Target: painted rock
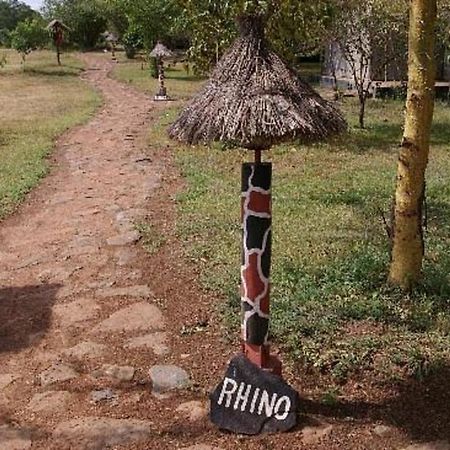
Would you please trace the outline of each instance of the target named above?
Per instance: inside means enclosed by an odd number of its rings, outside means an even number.
[[[253,435],[265,432],[275,432],[288,431],[296,425],[299,400],[297,392],[284,382],[282,378],[261,369],[250,361],[243,355],[238,355],[231,360],[223,380],[210,396],[211,404],[210,418],[218,427],[235,433]]]

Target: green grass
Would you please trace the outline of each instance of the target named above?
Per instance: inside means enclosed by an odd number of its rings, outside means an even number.
[[[115,70],[113,76],[117,79],[131,84],[135,87],[151,95],[155,95],[159,89],[158,80],[150,76],[150,70],[148,64],[141,60],[128,60],[121,54],[119,54],[119,63]],[[187,74],[183,68],[181,62],[174,66],[165,68],[165,85],[169,96],[176,100],[181,99],[188,99],[197,91],[204,81],[191,74]]]
[[[358,106],[355,99],[345,99],[341,105],[351,126],[348,133],[328,143],[306,146],[296,143],[279,146],[264,156],[274,164],[273,199],[273,231],[272,316],[271,331],[275,342],[282,348],[293,364],[342,382],[350,378],[362,378],[366,375],[381,381],[413,376],[422,377],[450,361],[450,220],[450,190],[448,182],[450,174],[450,106],[437,102],[428,177],[428,224],[424,285],[408,296],[386,285],[389,256],[389,244],[381,216],[388,213],[394,189],[398,145],[401,140],[404,104],[400,101],[378,100],[369,101],[366,130],[356,129]],[[176,118],[177,108],[172,108],[163,114],[159,124],[151,130],[149,140],[152,146],[161,147],[169,145],[174,149],[178,166],[188,186],[178,197],[178,232],[188,257],[201,267],[201,280],[205,288],[224,299],[221,309],[231,332],[237,337],[239,328],[240,200],[240,162],[252,159],[252,155],[234,150],[224,151],[220,146],[192,148],[168,141],[164,128]]]
[[[0,71],[0,124],[0,219],[11,213],[25,196],[49,170],[47,158],[53,146],[55,138],[67,129],[87,119],[100,103],[100,97],[77,77],[83,66],[77,58],[71,55],[64,55],[63,60],[64,65],[60,67],[55,63],[55,57],[52,52],[44,51],[34,52],[28,56],[24,67],[20,62],[20,56],[14,51],[0,50],[0,57],[5,54],[7,63]]]

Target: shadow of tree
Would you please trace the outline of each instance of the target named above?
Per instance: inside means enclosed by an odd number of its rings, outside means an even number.
[[[44,332],[50,327],[52,312],[52,308],[56,300],[56,295],[61,286],[60,284],[46,284],[42,285],[35,285],[16,287],[0,288],[0,353],[19,350],[30,345],[30,336],[35,335],[39,340],[39,334]]]
[[[67,77],[77,77],[84,71],[78,67],[72,66],[61,66],[61,68],[37,69],[39,68],[24,68],[24,72],[29,75],[44,76]]]
[[[340,401],[333,405],[325,405],[321,403],[303,398],[301,402],[303,414],[309,415],[313,414],[343,420],[349,417],[360,422],[379,422],[399,428],[406,432],[413,440],[426,441],[450,440],[450,382],[450,366],[445,366],[437,370],[421,381],[410,379],[396,386],[397,395],[383,403],[359,402],[350,402]]]

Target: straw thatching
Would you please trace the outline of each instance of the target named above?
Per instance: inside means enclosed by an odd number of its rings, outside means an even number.
[[[239,18],[240,36],[219,62],[206,86],[188,105],[169,129],[170,137],[192,144],[220,141],[251,149],[266,149],[275,144],[294,139],[309,140],[319,140],[346,129],[346,123],[343,117],[330,102],[324,100],[307,84],[299,79],[295,73],[270,49],[264,36],[264,23],[261,17],[247,16]]]
[[[158,42],[150,54],[151,57],[160,58],[168,58],[173,56],[173,53],[165,46],[160,42]]]
[[[115,43],[117,43],[119,39],[118,38],[114,33],[107,31],[103,33],[102,34],[102,35],[106,42]]]
[[[52,29],[59,28],[68,31],[70,30],[70,28],[64,24],[61,20],[57,19],[53,19],[55,20],[50,21],[46,28],[50,30]]]

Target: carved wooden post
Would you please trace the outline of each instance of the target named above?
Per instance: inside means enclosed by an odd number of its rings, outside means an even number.
[[[271,241],[272,235],[271,191],[272,169],[272,163],[260,163],[257,152],[255,163],[245,163],[242,167],[242,197],[241,201],[242,223],[242,245],[241,290],[242,314],[243,352],[248,359],[260,367],[281,376],[281,362],[274,357],[270,356],[270,348],[268,340],[269,328],[270,300]]]

